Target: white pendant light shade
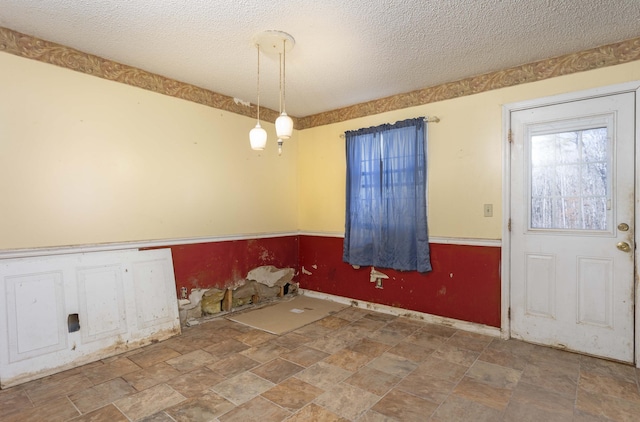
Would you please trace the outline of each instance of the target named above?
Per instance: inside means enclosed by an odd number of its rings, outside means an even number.
[[[261,48],[268,53],[275,53],[280,55],[279,66],[280,64],[280,76],[279,80],[280,86],[280,114],[275,123],[276,132],[278,137],[278,153],[281,154],[282,150],[283,140],[289,139],[292,135],[294,123],[292,118],[288,116],[285,110],[285,70],[286,52],[294,47],[295,41],[292,36],[281,31],[264,31],[253,38],[258,51],[257,93],[257,126],[250,131],[250,145],[253,150],[264,150],[267,142],[267,132],[260,125],[260,56]]]
[[[266,146],[267,140],[267,133],[265,129],[261,127],[260,123],[258,122],[255,127],[251,130],[249,135],[251,148],[254,150],[264,150]]]
[[[250,137],[250,145],[253,150],[264,150],[266,146],[267,140],[267,134],[266,130],[261,127],[260,122],[260,45],[256,43],[257,51],[257,119],[257,123],[255,127],[250,130],[249,139]]]
[[[276,129],[277,137],[281,139],[289,139],[292,135],[293,127],[294,123],[291,117],[288,116],[286,112],[282,112],[280,116],[276,119],[275,124]]]

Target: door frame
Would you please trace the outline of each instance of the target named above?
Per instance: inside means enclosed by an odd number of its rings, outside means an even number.
[[[635,127],[635,147],[636,151],[634,163],[635,191],[634,216],[635,222],[634,245],[637,245],[639,237],[638,233],[640,220],[640,151],[639,147],[640,141],[640,81],[630,82],[546,97],[505,104],[502,107],[502,229],[501,268],[501,338],[506,339],[511,338],[510,320],[511,274],[510,258],[511,254],[511,239],[509,230],[511,196],[510,174],[511,170],[509,133],[511,124],[511,113],[520,110],[581,100],[623,93],[632,92],[636,94]],[[634,364],[640,369],[640,313],[637,306],[640,302],[640,290],[638,286],[638,274],[640,249],[636,248],[634,267]]]

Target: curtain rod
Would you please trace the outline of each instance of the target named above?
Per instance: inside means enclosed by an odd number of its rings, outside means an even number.
[[[438,123],[440,122],[440,118],[436,116],[428,116],[423,119],[423,120],[428,123]],[[343,132],[341,135],[340,133],[340,138],[345,138],[345,134]]]

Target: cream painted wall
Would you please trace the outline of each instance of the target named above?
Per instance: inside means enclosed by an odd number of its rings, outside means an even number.
[[[631,81],[640,80],[640,61],[627,64],[580,73],[396,111],[304,130],[299,133],[299,227],[302,232],[344,234],[345,194],[345,161],[344,140],[339,137],[343,132],[419,116],[438,116],[442,121],[429,125],[428,142],[428,218],[431,237],[485,239],[500,239],[502,228],[502,149],[504,141],[502,131],[502,108],[504,104]],[[493,204],[493,217],[483,217],[483,204]]]
[[[286,144],[282,157],[277,155],[273,125],[264,124],[270,135],[269,148],[259,153],[249,149],[248,132],[256,124],[253,119],[7,54],[0,54],[0,199],[0,250],[175,238],[289,232],[297,230],[297,134]]]
[[[253,119],[7,54],[0,54],[0,189],[0,250],[146,240],[288,232],[296,231],[340,234],[344,232],[345,169],[344,139],[339,138],[342,132],[421,115],[438,116],[442,122],[429,125],[429,224],[432,237],[499,239],[501,235],[502,159],[502,104],[640,79],[640,62],[601,69],[300,131],[285,146],[284,154],[279,158],[271,135],[268,149],[258,154],[248,147],[248,131],[256,124]],[[482,210],[485,203],[494,204],[494,217],[483,218]],[[270,135],[274,126],[264,123]]]

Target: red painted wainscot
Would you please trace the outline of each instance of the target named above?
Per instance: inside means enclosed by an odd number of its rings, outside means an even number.
[[[342,237],[299,236],[299,265],[302,270],[298,277],[301,288],[364,301],[492,326],[500,327],[501,286],[500,277],[500,247],[430,243],[433,272],[428,273],[404,272],[380,268],[376,268],[390,277],[383,281],[383,289],[378,289],[369,281],[370,267],[356,269],[342,261]]]
[[[177,292],[179,297],[181,287],[185,287],[190,291],[195,288],[218,288],[223,289],[246,277],[249,270],[264,265],[272,265],[280,268],[293,267],[298,273],[298,236],[282,236],[284,237],[264,238],[213,242],[170,246],[172,253]]]

